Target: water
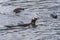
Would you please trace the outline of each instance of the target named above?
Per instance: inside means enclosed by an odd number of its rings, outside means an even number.
[[[0,40],[60,40],[60,13],[59,15],[60,11],[59,13],[60,7],[60,0],[0,0],[0,27],[1,25],[0,30]],[[35,17],[40,17],[40,20],[37,20],[36,24],[38,25],[37,28],[33,28],[29,27],[31,28],[27,27],[15,27],[10,29],[6,29],[8,28],[3,26],[6,25],[17,25],[19,23],[23,23],[21,24],[26,23],[30,23],[31,19]],[[15,15],[16,14],[12,11],[16,8],[19,7],[26,9],[20,13]],[[58,16],[58,18],[56,19],[52,19],[54,18],[50,17],[50,13],[51,15],[52,13],[56,13]],[[18,15],[20,16],[17,16]]]

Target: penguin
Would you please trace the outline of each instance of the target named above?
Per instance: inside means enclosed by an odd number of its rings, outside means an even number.
[[[18,13],[19,13],[25,9],[23,8],[17,8],[13,10],[13,12]]]
[[[50,14],[50,15],[52,18],[57,19],[58,18],[57,14]]]
[[[31,20],[31,23],[23,24],[14,25],[10,26],[12,25],[8,26],[10,25],[5,25],[5,27],[12,28],[10,27],[15,27],[19,26],[26,27],[31,25],[34,29],[35,28],[37,27],[36,22],[38,19],[41,19],[39,18],[35,18]]]

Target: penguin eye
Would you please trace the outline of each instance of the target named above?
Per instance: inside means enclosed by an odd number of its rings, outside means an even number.
[[[37,20],[37,18],[34,18],[34,20]]]

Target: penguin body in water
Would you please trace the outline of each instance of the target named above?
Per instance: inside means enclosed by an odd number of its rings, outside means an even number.
[[[19,26],[26,27],[31,25],[34,29],[35,28],[37,27],[35,23],[36,23],[36,21],[40,18],[35,18],[31,20],[31,23],[24,24],[12,25],[8,26],[10,25],[5,25],[5,27],[12,28],[10,27],[15,27]]]
[[[22,11],[23,10],[25,9],[23,8],[17,8],[13,10],[13,12],[18,13]]]
[[[52,18],[57,19],[58,18],[57,14],[50,14],[50,15]]]

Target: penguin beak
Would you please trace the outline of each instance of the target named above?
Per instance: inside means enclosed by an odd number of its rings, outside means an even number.
[[[41,18],[37,17],[37,21],[38,20]]]
[[[35,17],[34,20],[39,20],[40,18],[39,17]]]

